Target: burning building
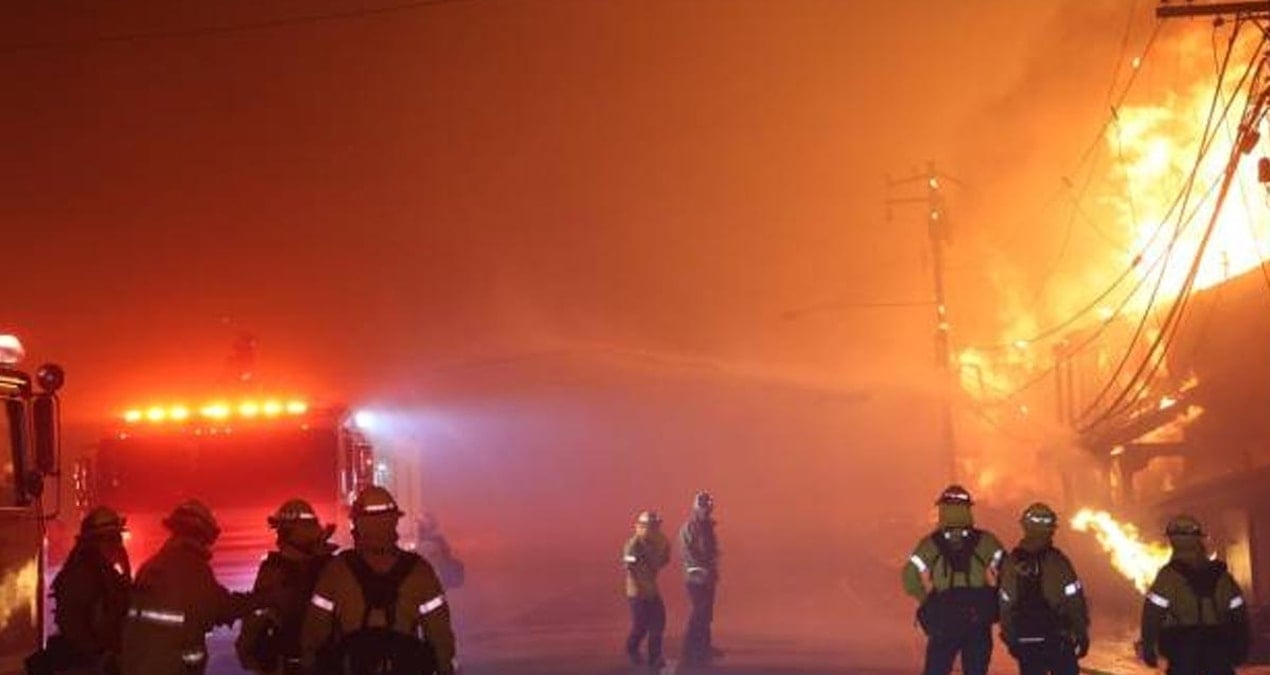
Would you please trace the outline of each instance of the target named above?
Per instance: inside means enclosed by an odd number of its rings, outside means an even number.
[[[1155,524],[1176,513],[1193,513],[1208,525],[1212,548],[1224,557],[1254,607],[1260,607],[1264,626],[1265,608],[1270,601],[1270,492],[1264,490],[1270,479],[1270,419],[1263,410],[1270,395],[1270,270],[1259,268],[1195,294],[1188,305],[1190,320],[1180,325],[1164,358],[1162,373],[1130,411],[1083,430],[1081,444],[1107,471],[1110,502]]]

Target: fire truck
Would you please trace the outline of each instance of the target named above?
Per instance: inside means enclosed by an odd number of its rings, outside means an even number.
[[[43,597],[45,561],[44,551],[45,523],[56,514],[45,509],[45,480],[57,477],[59,461],[57,392],[65,381],[61,368],[51,364],[42,366],[34,377],[18,368],[24,354],[21,343],[13,336],[0,334],[0,400],[4,407],[0,420],[0,437],[7,447],[0,459],[0,675],[16,675],[24,672],[23,660],[41,647],[43,636]]]
[[[337,531],[346,536],[346,510],[356,493],[374,481],[375,461],[371,445],[345,407],[316,405],[297,397],[252,396],[234,400],[224,398],[198,402],[168,402],[129,409],[121,415],[90,455],[77,461],[74,478],[75,498],[80,509],[106,504],[126,515],[129,527],[125,542],[135,565],[145,560],[160,548],[168,535],[162,521],[177,503],[197,498],[212,508],[223,531],[214,551],[213,566],[221,582],[234,589],[249,589],[260,560],[274,544],[266,519],[283,501],[297,496],[311,501],[324,522],[337,524]]]

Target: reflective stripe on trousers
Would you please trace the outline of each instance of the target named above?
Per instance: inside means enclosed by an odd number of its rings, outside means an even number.
[[[167,626],[180,626],[184,624],[185,620],[185,616],[183,612],[167,610],[145,609],[132,608],[127,615],[131,618],[150,623]]]

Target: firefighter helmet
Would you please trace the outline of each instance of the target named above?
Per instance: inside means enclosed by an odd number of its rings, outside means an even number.
[[[126,519],[109,507],[99,506],[87,513],[81,522],[79,536],[83,538],[89,538],[122,534],[126,528]]]
[[[1032,532],[1051,533],[1058,528],[1058,516],[1046,503],[1036,502],[1026,508],[1022,513],[1020,521],[1025,532]]]
[[[364,489],[356,498],[352,506],[351,517],[355,518],[384,515],[392,515],[399,518],[402,513],[391,493],[384,488],[377,486],[371,486]]]
[[[274,529],[287,525],[303,521],[312,521],[316,523],[318,519],[316,512],[310,503],[302,499],[294,498],[283,503],[274,514],[270,515],[267,520],[270,527]]]
[[[208,506],[197,500],[189,500],[177,506],[163,522],[168,529],[175,533],[188,534],[195,536],[209,543],[214,542],[219,536],[221,531],[215,518]]]
[[[636,523],[642,525],[652,526],[660,524],[662,520],[658,513],[653,510],[646,510],[639,513],[636,520]]]
[[[957,484],[953,484],[944,489],[937,500],[936,505],[944,506],[951,505],[959,505],[972,506],[974,503],[970,494],[965,488]]]
[[[1166,535],[1171,539],[1182,537],[1192,537],[1199,538],[1204,537],[1206,533],[1201,522],[1195,517],[1188,515],[1178,515],[1169,521],[1166,528]]]

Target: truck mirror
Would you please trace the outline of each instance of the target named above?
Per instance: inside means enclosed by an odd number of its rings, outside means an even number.
[[[52,393],[38,394],[33,402],[34,442],[36,468],[44,475],[54,475],[58,473],[60,462],[59,412],[57,399]]]
[[[36,378],[42,390],[48,394],[54,394],[65,384],[65,374],[63,369],[58,365],[54,363],[46,363],[39,368]]]

